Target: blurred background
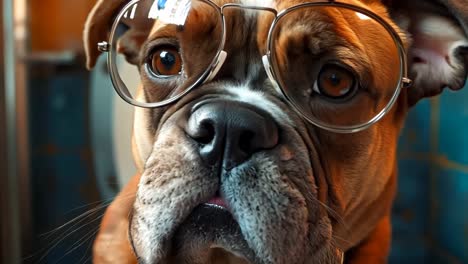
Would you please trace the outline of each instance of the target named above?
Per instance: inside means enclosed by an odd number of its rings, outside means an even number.
[[[115,95],[106,70],[105,59],[101,58],[93,72],[88,72],[84,66],[82,40],[82,30],[85,19],[95,0],[0,0],[0,236],[0,263],[90,263],[91,247],[104,208],[135,171],[130,154],[130,138],[133,109]],[[468,88],[456,93],[446,92],[440,97],[420,102],[411,112],[400,140],[399,157],[399,190],[393,213],[394,235],[391,263],[468,263],[468,136]]]

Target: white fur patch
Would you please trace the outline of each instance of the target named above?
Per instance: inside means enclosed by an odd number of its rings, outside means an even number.
[[[248,86],[231,86],[226,88],[229,92],[235,96],[235,101],[243,102],[257,107],[271,114],[275,120],[281,123],[285,124],[292,126],[294,125],[292,121],[286,113],[280,109],[277,105],[270,101],[265,97],[263,92],[259,91],[254,91],[248,88]]]
[[[241,3],[245,5],[252,6],[270,7],[274,7],[273,6],[274,1],[272,0],[242,0]]]

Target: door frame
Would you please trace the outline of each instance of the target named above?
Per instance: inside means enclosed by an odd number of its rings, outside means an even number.
[[[31,240],[31,222],[29,170],[29,150],[28,109],[27,104],[28,100],[27,85],[27,67],[25,63],[28,31],[27,14],[27,0],[0,0],[0,108],[0,211],[0,263],[22,263],[24,254],[28,251],[27,246]]]

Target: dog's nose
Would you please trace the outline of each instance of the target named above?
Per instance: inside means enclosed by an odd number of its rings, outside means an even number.
[[[278,128],[272,117],[264,111],[240,102],[217,101],[217,102],[200,103],[194,107],[188,120],[186,128],[186,133],[199,144],[200,155],[206,164],[211,166],[222,165],[224,169],[229,170],[241,164],[248,159],[255,153],[263,150],[272,148],[278,144]]]

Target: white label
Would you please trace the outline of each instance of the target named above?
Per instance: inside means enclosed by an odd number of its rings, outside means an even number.
[[[159,17],[159,21],[160,20],[165,23],[179,25],[184,25],[191,7],[191,0],[166,0],[168,1],[160,0],[155,0],[151,9],[149,13],[149,18],[155,19]]]

